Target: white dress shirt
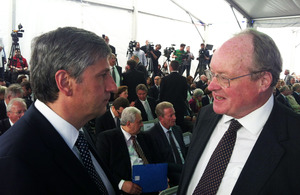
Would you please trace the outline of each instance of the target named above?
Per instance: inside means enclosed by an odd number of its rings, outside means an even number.
[[[82,162],[81,160],[80,153],[75,144],[79,134],[79,131],[73,126],[58,115],[46,105],[42,102],[36,99],[35,106],[44,116],[51,124],[60,135],[68,146],[72,151],[77,158]],[[114,190],[111,184],[103,170],[91,152],[90,152],[93,164],[97,172],[101,178],[109,194],[111,195],[115,194]],[[82,131],[82,129],[79,130]]]
[[[243,126],[237,132],[237,137],[235,145],[229,163],[225,172],[219,188],[216,194],[226,195],[231,193],[247,160],[270,114],[274,104],[274,98],[272,94],[269,99],[264,105],[252,112],[246,116],[237,120]],[[192,177],[188,189],[187,194],[192,194],[196,187],[207,165],[210,158],[216,147],[226,131],[229,127],[232,117],[225,115],[223,115],[213,132],[199,160]]]

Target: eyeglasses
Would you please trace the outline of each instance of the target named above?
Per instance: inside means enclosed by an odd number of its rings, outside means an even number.
[[[230,81],[244,77],[252,75],[257,73],[264,72],[262,71],[256,71],[258,72],[254,72],[247,74],[243,75],[232,78],[227,78],[224,76],[217,74],[216,74],[212,72],[212,78],[215,77],[220,85],[223,87],[229,88],[230,86]]]

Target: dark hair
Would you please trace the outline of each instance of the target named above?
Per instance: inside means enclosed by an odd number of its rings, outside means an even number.
[[[131,70],[135,69],[137,65],[136,61],[133,60],[131,59],[127,61],[127,65],[129,66]]]
[[[23,88],[24,86],[26,90],[27,90],[31,89],[31,85],[29,81],[25,81],[20,84]]]
[[[177,71],[179,68],[179,62],[174,60],[172,62],[171,60],[170,66],[171,66],[173,70]]]
[[[45,103],[48,102],[54,102],[58,97],[59,90],[56,84],[55,75],[58,70],[64,70],[69,73],[71,77],[75,78],[78,83],[82,82],[81,77],[86,68],[94,64],[101,59],[107,58],[110,54],[111,50],[102,38],[95,34],[86,30],[73,27],[64,27],[44,34],[34,39],[32,44],[31,67],[31,85],[34,93],[39,100]]]
[[[129,106],[129,102],[128,99],[121,97],[116,98],[113,102],[112,105],[113,106],[115,106],[113,107],[117,110],[121,107],[125,108]]]
[[[118,87],[117,91],[118,92],[114,94],[114,99],[118,98],[120,94],[129,89],[128,88],[128,87],[124,85],[125,86],[122,86]]]

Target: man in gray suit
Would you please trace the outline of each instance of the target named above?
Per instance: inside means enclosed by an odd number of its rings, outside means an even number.
[[[300,123],[300,116],[277,102],[273,96],[273,89],[277,82],[282,68],[282,61],[278,48],[272,39],[267,35],[252,29],[247,29],[224,43],[215,53],[211,62],[212,80],[208,88],[213,93],[214,104],[203,107],[199,113],[194,129],[191,143],[179,184],[178,194],[216,194],[297,194],[300,190],[299,180],[300,170],[300,133],[299,129]],[[218,149],[223,149],[230,144],[232,147],[224,152],[217,153]],[[231,122],[235,124],[240,128],[228,128]],[[213,161],[223,165],[222,169],[214,165]],[[218,160],[226,157],[227,162]],[[215,170],[219,171],[220,175],[214,174]]]

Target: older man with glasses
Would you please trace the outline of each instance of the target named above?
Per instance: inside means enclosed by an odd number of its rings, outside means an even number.
[[[299,180],[300,170],[300,133],[299,129],[300,123],[300,117],[291,110],[281,105],[273,98],[273,89],[277,82],[282,68],[282,60],[278,49],[273,40],[267,35],[252,29],[247,29],[225,42],[214,54],[211,64],[211,71],[213,76],[208,88],[212,92],[214,99],[213,104],[203,107],[200,111],[193,132],[193,136],[179,185],[178,194],[297,194],[300,190]]]

